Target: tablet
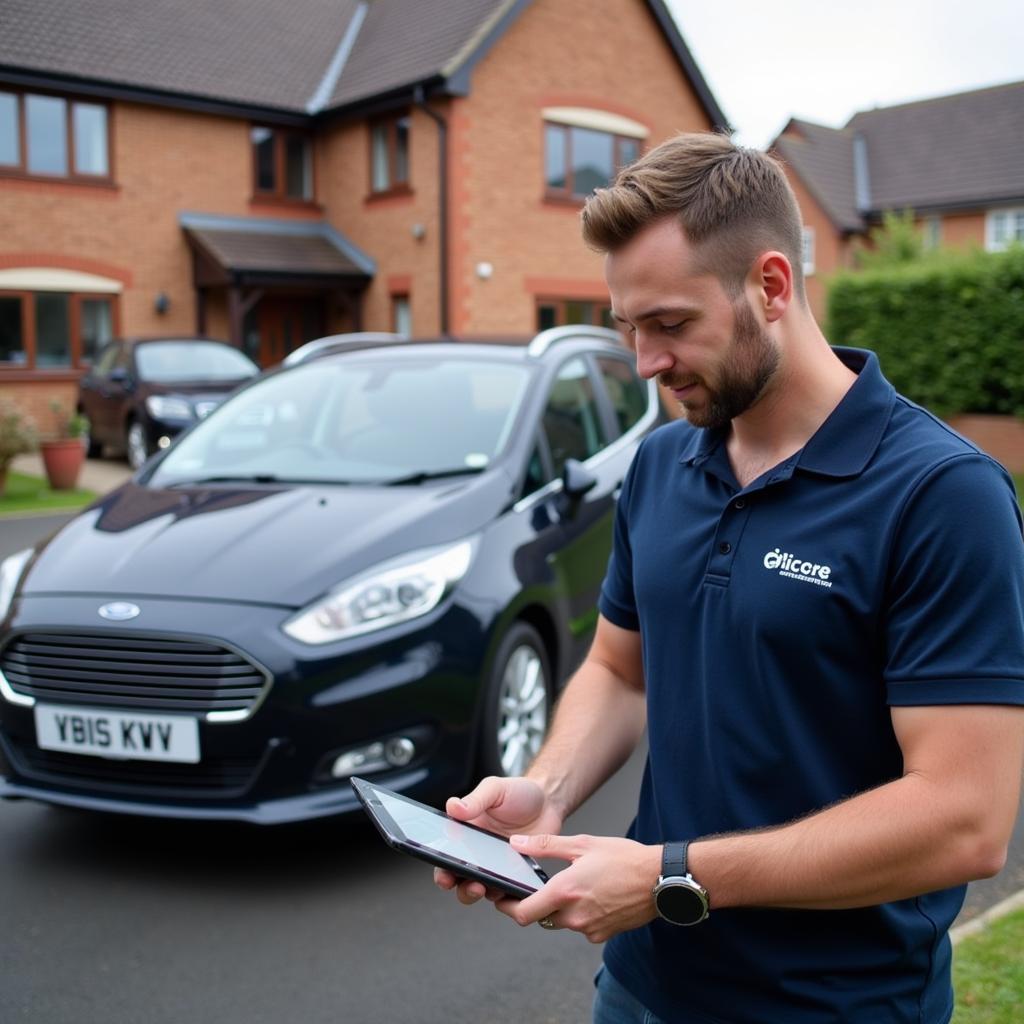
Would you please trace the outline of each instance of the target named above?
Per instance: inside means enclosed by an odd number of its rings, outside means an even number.
[[[448,870],[457,876],[476,880],[518,898],[529,896],[541,888],[549,878],[536,862],[512,848],[505,837],[456,820],[431,807],[360,778],[352,777],[351,782],[358,798],[387,843],[394,848]]]

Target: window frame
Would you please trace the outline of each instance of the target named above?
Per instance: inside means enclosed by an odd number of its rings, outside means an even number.
[[[114,184],[114,156],[112,104],[98,97],[86,98],[45,89],[29,89],[1,84],[0,92],[15,96],[16,108],[19,162],[15,164],[0,164],[0,177],[49,182],[109,186]],[[50,173],[29,170],[28,153],[27,96],[64,100],[64,129],[68,171],[64,173]],[[106,157],[106,174],[95,174],[77,170],[74,122],[74,108],[78,105],[94,106],[103,109],[105,117]]]
[[[556,321],[551,327],[574,326],[586,326],[607,327],[614,330],[618,330],[618,326],[612,321],[610,299],[605,300],[590,298],[583,298],[556,296],[536,296],[535,301],[535,325],[538,332],[542,329],[539,322],[541,307],[554,307],[556,311]],[[568,321],[565,316],[568,305],[576,303],[593,306],[593,314],[590,322]],[[607,320],[601,315],[607,311]]]
[[[801,262],[803,277],[810,277],[815,274],[816,266],[816,232],[814,227],[804,224],[802,228],[802,235]]]
[[[292,205],[316,205],[317,179],[313,136],[307,132],[259,122],[250,122],[248,137],[252,178],[252,201],[280,203]],[[305,145],[308,153],[310,195],[298,197],[287,194],[287,140],[298,137]],[[275,184],[273,189],[259,188],[259,164],[256,145],[253,140],[253,133],[260,129],[270,131],[273,142],[273,164]]]
[[[392,333],[408,337],[412,337],[412,308],[410,291],[392,292],[389,297],[391,328]],[[404,304],[405,313],[408,324],[408,330],[401,330],[400,307]]]
[[[370,199],[399,195],[409,195],[413,191],[411,183],[412,171],[411,153],[412,121],[411,111],[406,110],[367,120],[368,144],[368,186],[367,194]],[[379,189],[375,185],[375,166],[374,135],[378,128],[384,128],[387,147],[387,184]],[[397,166],[398,142],[398,123],[404,119],[407,123],[407,137],[405,151],[406,178],[401,179],[396,178],[394,173]]]
[[[0,374],[6,375],[32,373],[47,375],[74,373],[91,369],[92,363],[82,357],[82,302],[87,301],[104,301],[110,306],[111,338],[99,344],[98,353],[120,334],[120,309],[119,296],[111,293],[31,290],[17,289],[0,289],[0,298],[17,297],[21,302],[21,320],[23,339],[23,349],[26,355],[25,363],[0,361]],[[35,310],[35,297],[47,294],[59,294],[68,296],[68,364],[53,366],[37,366],[37,348],[38,334]]]
[[[548,200],[578,204],[582,203],[590,193],[579,193],[574,190],[574,171],[572,159],[572,130],[585,130],[610,137],[613,142],[613,175],[626,164],[621,155],[621,148],[624,143],[636,144],[637,150],[637,159],[644,154],[644,140],[636,136],[612,132],[580,125],[575,125],[547,119],[542,119],[542,146],[544,197]],[[563,154],[565,170],[566,184],[563,189],[554,188],[548,183],[547,170],[549,129],[559,129],[563,139]]]
[[[1020,218],[1024,219],[1024,205],[1017,205],[990,209],[986,211],[985,220],[985,251],[990,252],[1003,252],[1012,244],[1024,244],[1024,233],[1018,238],[1000,241],[996,240],[996,218],[1002,216],[1007,216],[1014,219]]]

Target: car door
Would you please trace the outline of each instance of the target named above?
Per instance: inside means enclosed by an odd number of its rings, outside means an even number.
[[[589,644],[597,618],[597,602],[611,547],[615,499],[629,462],[602,457],[617,434],[589,357],[578,354],[561,363],[549,388],[540,423],[538,450],[550,482],[536,491],[538,503],[532,517],[537,543],[544,552],[570,648],[568,655],[572,664],[579,661]],[[568,494],[564,481],[566,467],[576,462],[590,486],[584,493]]]
[[[116,443],[121,440],[113,431],[113,424],[115,405],[111,400],[111,390],[110,375],[121,351],[122,345],[116,341],[104,347],[100,353],[91,371],[81,378],[79,388],[79,401],[83,411],[90,424],[90,434],[93,440],[102,443]]]

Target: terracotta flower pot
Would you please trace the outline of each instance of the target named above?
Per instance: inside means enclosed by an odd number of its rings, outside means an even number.
[[[85,450],[81,438],[69,438],[43,442],[40,446],[41,453],[49,484],[52,490],[69,490],[75,488],[85,455]]]

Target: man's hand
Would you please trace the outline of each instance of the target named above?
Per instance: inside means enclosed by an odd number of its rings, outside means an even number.
[[[484,779],[470,794],[461,799],[453,797],[447,801],[446,812],[453,818],[505,836],[515,833],[548,832],[558,833],[562,824],[562,818],[538,784],[524,778],[501,778],[492,776]],[[495,889],[488,890],[480,881],[461,880],[450,872],[436,867],[434,873],[435,883],[444,890],[455,890],[460,901],[468,906],[486,897],[494,902],[505,894]]]
[[[564,837],[546,834],[513,835],[511,843],[517,851],[536,858],[553,857],[571,861],[571,865],[557,874],[537,893],[523,900],[503,897],[496,901],[496,907],[523,926],[549,918],[556,927],[578,931],[593,943],[603,942],[621,932],[642,926],[657,917],[652,890],[660,874],[662,850],[660,846],[648,846],[627,839],[581,835]]]

